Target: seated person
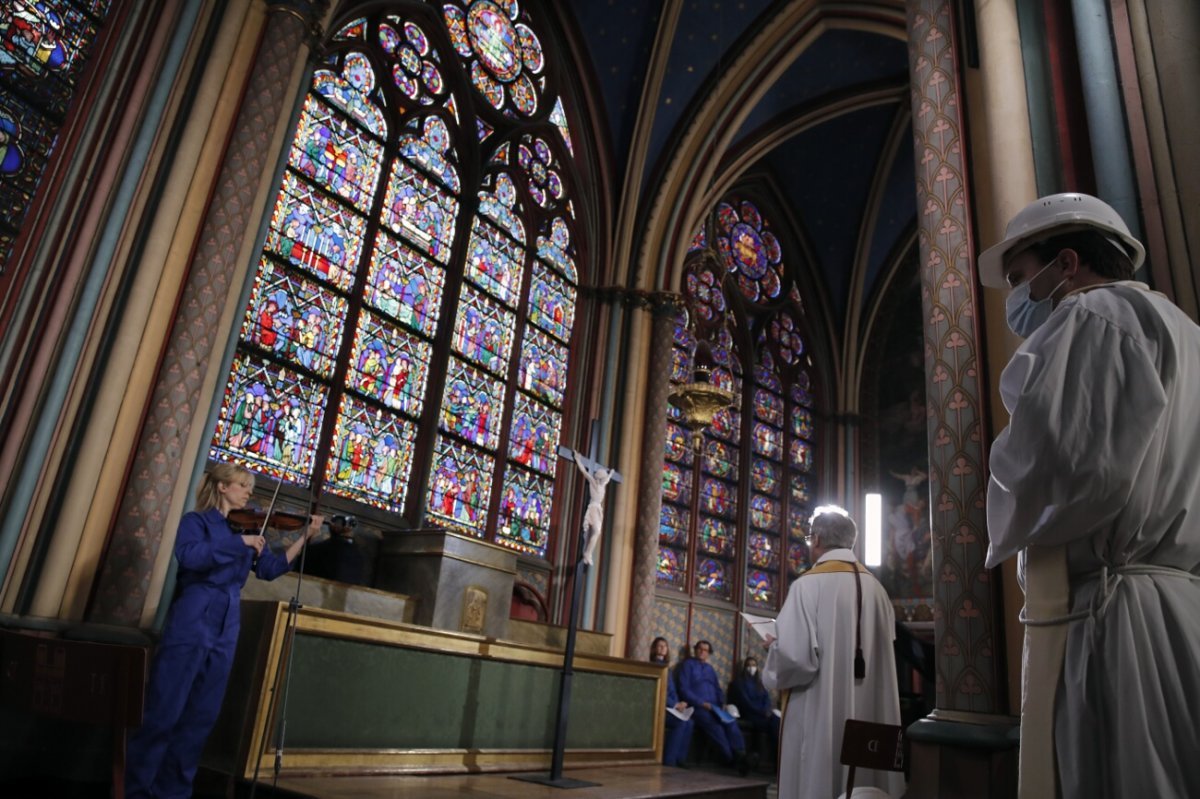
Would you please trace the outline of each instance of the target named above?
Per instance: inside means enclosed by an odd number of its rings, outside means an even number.
[[[367,561],[354,538],[354,530],[357,525],[355,517],[347,515],[333,516],[329,524],[330,537],[318,543],[310,545],[305,556],[304,567],[307,574],[354,585],[368,585]]]
[[[770,751],[773,755],[778,752],[780,718],[774,714],[770,694],[763,684],[756,657],[750,656],[745,659],[739,674],[730,684],[728,694],[730,702],[737,706],[743,725],[752,731],[755,739],[760,740],[766,733],[771,747]]]
[[[665,734],[663,764],[669,766],[683,766],[689,748],[694,726],[692,719],[681,719],[667,711],[665,721]],[[650,661],[669,667],[669,646],[665,638],[657,636],[652,643],[650,650]],[[666,707],[668,711],[672,709],[683,711],[689,706],[687,702],[679,699],[675,686],[674,676],[668,671],[666,676],[667,684],[667,700]]]
[[[744,740],[736,721],[726,714],[723,718],[717,711],[724,712],[724,695],[714,669],[707,661],[711,653],[711,643],[702,640],[694,645],[694,657],[684,660],[677,668],[676,680],[680,697],[695,708],[693,719],[696,725],[717,747],[725,763],[736,766],[741,774],[747,773],[752,765],[746,756]]]

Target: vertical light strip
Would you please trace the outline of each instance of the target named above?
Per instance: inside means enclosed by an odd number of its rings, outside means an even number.
[[[865,497],[865,527],[866,531],[864,555],[864,565],[871,567],[878,567],[882,565],[882,496],[878,493],[867,493]]]

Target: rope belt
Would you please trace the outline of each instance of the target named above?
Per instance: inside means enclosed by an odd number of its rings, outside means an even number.
[[[1089,618],[1098,619],[1103,617],[1119,585],[1126,576],[1156,576],[1186,579],[1195,582],[1200,582],[1200,576],[1185,570],[1171,567],[1148,564],[1129,564],[1120,566],[1103,566],[1097,571],[1083,576],[1079,581],[1085,583],[1097,580],[1101,583],[1099,589],[1093,597],[1089,607],[1072,613],[1044,619],[1030,619],[1027,615],[1026,608],[1022,608],[1019,617],[1020,622],[1028,626],[1037,627],[1055,626]]]

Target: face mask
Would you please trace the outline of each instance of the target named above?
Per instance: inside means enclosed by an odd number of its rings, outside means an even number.
[[[1056,257],[1030,278],[1011,290],[1006,300],[1006,316],[1009,327],[1017,335],[1023,338],[1028,338],[1048,319],[1053,310],[1052,296],[1067,281],[1066,277],[1058,284],[1041,300],[1032,300],[1030,296],[1030,287],[1033,281],[1055,263]]]
[[[746,668],[747,674],[752,677],[757,673],[757,666],[750,666]]]

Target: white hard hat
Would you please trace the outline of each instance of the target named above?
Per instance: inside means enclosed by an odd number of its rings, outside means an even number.
[[[1116,237],[1136,269],[1142,265],[1145,253],[1143,245],[1133,237],[1121,216],[1108,204],[1091,195],[1079,193],[1060,193],[1041,198],[1029,204],[1013,217],[1006,229],[1004,239],[980,254],[978,264],[983,285],[995,288],[1007,288],[1003,272],[1004,258],[1010,251],[1072,230],[1093,229]]]

